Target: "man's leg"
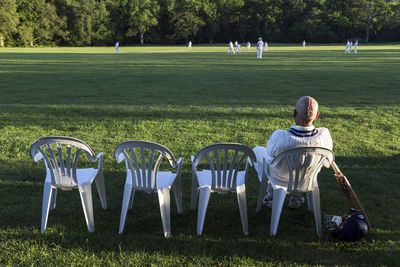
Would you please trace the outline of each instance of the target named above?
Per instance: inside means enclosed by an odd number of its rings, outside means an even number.
[[[254,163],[254,167],[258,175],[260,182],[262,182],[263,167],[264,158],[267,152],[266,148],[264,147],[259,146],[252,149],[256,157],[256,162]],[[263,206],[266,206],[271,208],[272,206],[273,189],[271,185],[268,180],[268,185],[266,193],[263,200]]]
[[[271,184],[269,183],[268,182],[267,192],[266,190],[266,195],[264,197],[263,202],[263,206],[265,206],[271,208],[272,208],[273,193],[273,189]]]
[[[288,206],[289,208],[296,209],[300,207],[304,204],[305,200],[301,193],[291,193],[290,196],[289,203],[288,201]]]

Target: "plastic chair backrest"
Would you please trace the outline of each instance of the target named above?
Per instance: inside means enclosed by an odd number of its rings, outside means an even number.
[[[167,159],[171,167],[175,168],[177,166],[177,162],[171,151],[159,144],[151,142],[131,140],[121,143],[117,146],[114,152],[114,156],[119,164],[123,160],[125,159],[126,169],[131,171],[133,180],[133,187],[151,191],[156,189],[157,183],[156,179],[158,170],[164,157]],[[156,161],[154,163],[154,158],[156,154],[159,154]],[[145,166],[147,161],[147,167]]]
[[[279,164],[281,167],[286,166],[289,175],[289,179],[287,191],[292,192],[307,192],[312,190],[314,179],[316,179],[319,172],[325,159],[328,159],[331,163],[334,159],[334,155],[332,151],[326,148],[320,147],[296,147],[283,151],[278,154],[270,164],[272,166]]]
[[[251,163],[255,163],[256,159],[254,152],[248,147],[242,144],[228,143],[217,143],[205,147],[198,152],[195,157],[192,164],[193,172],[195,172],[202,158],[205,157],[210,167],[212,178],[212,182],[211,186],[212,190],[220,190],[236,188],[236,182],[238,171],[240,171],[242,163],[246,158],[250,158]],[[245,170],[247,171],[247,160]],[[221,156],[224,156],[221,163]]]
[[[76,170],[80,153],[84,151],[88,157],[92,162],[96,161],[96,156],[92,149],[84,142],[74,138],[61,136],[50,136],[37,139],[30,147],[29,152],[30,155],[34,160],[36,162],[43,158],[44,160],[46,169],[51,175],[51,184],[64,189],[70,189],[77,186]],[[67,148],[65,160],[63,154],[63,145],[66,145]],[[57,153],[57,157],[53,149],[51,145],[56,145]],[[76,147],[75,153],[72,158],[72,147]]]

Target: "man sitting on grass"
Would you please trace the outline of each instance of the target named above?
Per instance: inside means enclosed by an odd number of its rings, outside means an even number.
[[[313,98],[308,96],[303,96],[298,101],[293,114],[295,125],[288,130],[276,130],[269,138],[266,147],[256,147],[252,150],[256,153],[257,161],[255,168],[260,178],[262,174],[262,167],[263,163],[262,158],[265,157],[267,165],[281,152],[291,148],[310,146],[319,146],[332,150],[332,141],[330,133],[327,128],[314,128],[313,123],[319,116],[317,101]],[[299,194],[292,193],[288,204],[289,208],[298,208],[304,204],[304,198]],[[264,206],[272,207],[273,190],[270,183],[263,201]],[[270,174],[279,176],[280,170],[272,170]],[[288,177],[273,177],[279,179],[288,179]],[[329,162],[326,162],[324,166],[329,167]]]

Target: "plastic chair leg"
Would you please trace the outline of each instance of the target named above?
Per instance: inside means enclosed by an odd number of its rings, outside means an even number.
[[[286,190],[282,188],[277,188],[279,189],[274,189],[273,194],[272,209],[271,220],[270,231],[270,235],[276,235],[277,230],[283,205],[286,194]]]
[[[192,183],[191,200],[191,204],[190,209],[193,210],[194,210],[196,205],[196,201],[198,197],[199,192],[198,191],[198,185],[197,178],[195,174],[193,174],[192,179]]]
[[[103,209],[106,210],[107,208],[107,202],[106,197],[104,180],[104,176],[102,171],[99,171],[98,175],[96,176],[95,181],[97,189],[101,203]]]
[[[119,234],[122,234],[123,232],[126,219],[127,212],[131,196],[132,190],[132,184],[126,183],[125,184],[124,189],[124,193],[121,211],[120,225],[119,228]],[[133,200],[133,195],[132,198]]]
[[[312,194],[313,204],[313,208],[315,220],[317,235],[320,236],[321,236],[321,219],[320,200],[320,195],[319,188],[317,187],[315,188],[313,188]]]
[[[211,191],[211,188],[209,187],[201,187],[199,191],[199,206],[198,211],[197,230],[197,234],[200,235],[202,234],[203,230],[204,222],[207,209]]]
[[[47,182],[45,182],[44,187],[43,194],[42,213],[41,230],[42,234],[45,230],[47,226],[48,215],[49,213],[51,202],[53,189],[52,188],[51,183]]]
[[[132,208],[134,202],[135,192],[137,190],[133,189],[132,189],[129,205],[129,209],[133,209]]]
[[[313,210],[313,203],[312,196],[312,192],[307,192],[307,198],[308,210],[312,212]]]
[[[183,213],[182,206],[182,197],[181,182],[180,175],[178,175],[175,180],[172,186],[174,191],[175,199],[178,212],[178,214],[182,214]]]
[[[50,209],[50,210],[54,210],[56,208],[56,204],[57,190],[58,189],[54,188],[52,190]]]
[[[82,205],[87,225],[89,233],[93,232],[94,230],[94,221],[93,208],[92,197],[91,184],[89,183],[85,183],[87,184],[82,184],[78,186],[81,198]]]
[[[239,208],[242,224],[243,231],[244,235],[248,236],[248,225],[247,214],[246,195],[245,186],[244,184],[242,185],[237,187],[237,196]]]
[[[264,196],[265,196],[268,184],[267,178],[264,176],[261,181],[260,188],[259,187],[258,199],[257,203],[256,212],[259,212],[261,208]]]
[[[170,190],[167,186],[158,190],[158,194],[160,209],[161,216],[163,227],[164,233],[164,237],[169,239],[171,230],[170,229]]]

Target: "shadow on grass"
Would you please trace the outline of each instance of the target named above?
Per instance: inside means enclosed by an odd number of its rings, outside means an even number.
[[[67,107],[63,106],[59,107],[53,107],[49,106],[45,107],[19,107],[13,106],[11,107],[2,107],[7,111],[2,113],[3,128],[9,121],[14,127],[27,126],[36,126],[40,125],[53,124],[61,119],[64,125],[70,121],[74,121],[78,120],[82,122],[89,121],[91,122],[117,119],[136,120],[156,121],[163,120],[178,120],[182,119],[199,120],[208,120],[213,121],[239,119],[258,119],[269,118],[287,120],[293,114],[290,108],[286,109],[274,108],[270,110],[254,109],[246,111],[242,109],[228,108],[221,109],[217,108],[206,108],[208,109],[194,107],[170,108],[168,109],[155,107],[120,107],[116,108],[110,107]]]

